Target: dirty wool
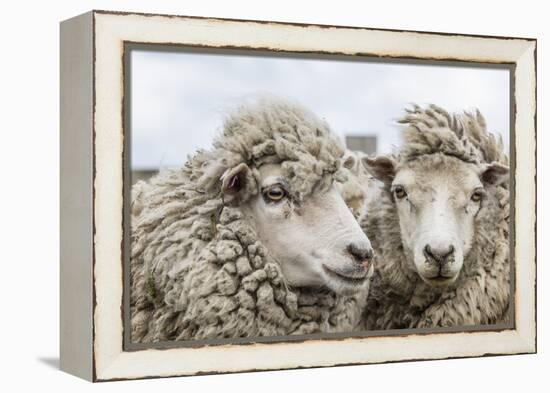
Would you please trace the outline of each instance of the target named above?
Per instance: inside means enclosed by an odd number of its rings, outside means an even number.
[[[333,182],[346,180],[341,165],[344,152],[341,142],[333,135],[327,124],[300,106],[279,99],[265,98],[253,103],[245,103],[227,116],[221,134],[215,140],[211,149],[197,152],[181,168],[162,171],[148,181],[137,182],[132,191],[131,223],[131,337],[133,342],[151,342],[202,339],[311,334],[321,332],[345,332],[357,329],[366,296],[365,292],[343,297],[323,288],[293,288],[289,286],[278,264],[243,213],[241,206],[258,193],[258,168],[265,164],[279,164],[298,199],[304,200],[315,190],[329,187]],[[220,187],[222,174],[244,162],[251,170],[238,199],[226,201]]]

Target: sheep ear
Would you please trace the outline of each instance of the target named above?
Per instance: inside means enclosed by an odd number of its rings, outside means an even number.
[[[497,186],[509,180],[509,167],[495,162],[483,165],[480,174],[480,178],[484,184]]]
[[[388,185],[392,183],[396,173],[396,162],[392,158],[385,156],[374,157],[376,158],[363,157],[362,162],[368,172],[370,173],[377,179]]]
[[[343,167],[350,170],[354,168],[356,164],[356,158],[353,153],[349,152],[346,152],[343,159],[343,164],[342,162]]]
[[[240,191],[246,188],[250,173],[251,173],[250,169],[244,162],[234,167],[226,170],[220,178],[221,182],[221,190],[224,195],[232,198],[238,195]]]

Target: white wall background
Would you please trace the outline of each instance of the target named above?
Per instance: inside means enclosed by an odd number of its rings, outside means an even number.
[[[538,297],[539,355],[424,362],[187,378],[108,383],[93,386],[57,370],[58,342],[58,167],[58,54],[58,22],[93,8],[346,25],[500,35],[538,37],[538,77],[539,195],[549,194],[550,138],[548,134],[549,82],[546,72],[550,67],[550,30],[544,2],[525,0],[520,2],[463,0],[459,2],[413,1],[354,2],[345,0],[324,3],[277,0],[270,2],[235,0],[230,1],[192,0],[177,2],[166,0],[129,2],[120,0],[36,2],[22,0],[4,3],[0,19],[2,58],[0,77],[1,114],[0,119],[0,156],[2,172],[0,191],[0,264],[0,296],[2,308],[0,318],[1,356],[0,391],[137,392],[166,391],[191,392],[340,392],[351,391],[374,392],[527,392],[548,391],[548,367],[550,363],[548,267],[549,205],[539,198],[539,264]]]
[[[156,169],[160,167],[181,166],[188,155],[200,148],[210,148],[213,136],[220,132],[224,114],[244,97],[266,93],[291,99],[299,102],[327,121],[335,132],[344,140],[344,135],[369,135],[377,137],[378,154],[391,152],[400,143],[399,130],[395,121],[411,103],[423,104],[434,103],[454,112],[478,108],[486,118],[490,131],[502,136],[507,148],[509,139],[509,73],[507,69],[387,63],[343,60],[281,57],[226,54],[215,54],[211,52],[191,53],[180,50],[161,51],[152,50],[132,50],[131,58],[132,169]]]

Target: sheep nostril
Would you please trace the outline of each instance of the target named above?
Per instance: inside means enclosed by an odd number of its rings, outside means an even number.
[[[431,248],[429,245],[426,245],[424,248],[423,252],[425,257],[429,259],[435,259],[432,253]]]
[[[446,256],[447,257],[453,254],[455,250],[455,249],[453,245],[452,244],[449,248],[448,252]]]
[[[423,251],[425,256],[429,260],[433,260],[439,264],[443,264],[447,262],[453,254],[455,250],[454,246],[452,245],[444,249],[440,248],[433,248],[429,245],[426,245]]]
[[[369,243],[350,243],[347,247],[347,251],[351,254],[356,261],[362,263],[373,258],[373,251]]]

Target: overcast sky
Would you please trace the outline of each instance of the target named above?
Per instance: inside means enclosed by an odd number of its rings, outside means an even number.
[[[224,114],[242,98],[251,95],[266,93],[287,97],[299,102],[327,121],[335,132],[342,136],[363,134],[378,136],[378,153],[391,152],[399,143],[399,132],[395,122],[407,105],[414,102],[420,104],[435,103],[450,111],[479,108],[487,120],[489,130],[502,135],[505,146],[509,146],[509,71],[500,69],[381,63],[377,62],[234,55],[177,52],[132,50],[131,63],[132,169],[147,169],[182,165],[188,155],[198,148],[209,148],[214,135],[220,132]]]

